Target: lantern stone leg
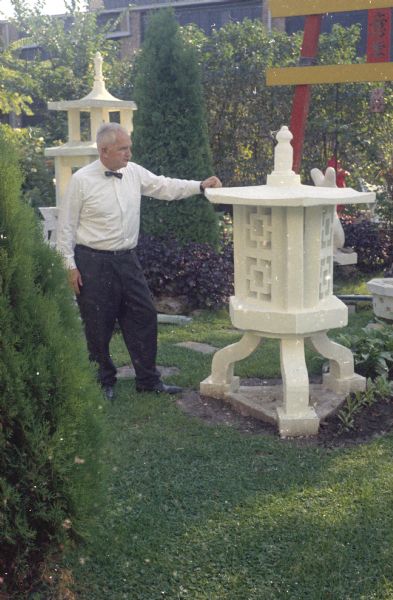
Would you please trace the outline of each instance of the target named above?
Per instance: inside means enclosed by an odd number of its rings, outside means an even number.
[[[213,357],[211,375],[200,384],[200,393],[216,398],[223,399],[228,392],[236,392],[239,388],[239,378],[234,376],[234,364],[250,355],[258,346],[261,340],[260,335],[249,332],[245,333],[240,341],[230,345],[216,352]]]
[[[304,352],[304,338],[299,336],[282,338],[280,342],[280,356],[281,372],[283,383],[283,406],[277,408],[278,427],[281,436],[292,435],[314,435],[318,432],[319,424],[319,419],[315,410],[310,404],[309,381]]]
[[[314,335],[310,339],[311,343],[317,352],[329,360],[329,372],[323,375],[323,383],[329,389],[335,392],[347,395],[352,392],[361,391],[365,390],[366,386],[366,379],[354,372],[354,359],[351,350],[329,339],[325,331]]]

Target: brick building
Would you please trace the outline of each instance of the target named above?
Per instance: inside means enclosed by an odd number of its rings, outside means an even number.
[[[99,11],[98,20],[103,24],[109,20],[117,22],[116,28],[108,34],[110,38],[115,39],[120,42],[120,53],[123,58],[130,55],[139,48],[143,40],[148,20],[152,11],[168,6],[174,9],[178,20],[181,25],[194,23],[208,34],[212,28],[219,28],[232,21],[241,21],[247,18],[260,20],[269,28],[284,30],[290,33],[303,29],[304,17],[295,17],[284,19],[271,19],[268,7],[268,0],[133,0],[131,7],[129,0],[88,0],[89,9]],[[334,23],[340,23],[346,27],[356,22],[362,24],[362,38],[359,50],[360,55],[364,54],[367,20],[367,11],[353,11],[346,13],[339,13],[326,15],[322,23],[322,31],[329,31]],[[10,42],[16,40],[18,35],[12,25],[4,20],[0,20],[0,46],[6,47]],[[34,47],[26,47],[21,50],[23,55],[28,60],[34,53]]]
[[[124,56],[139,48],[143,41],[147,23],[152,11],[168,6],[174,9],[178,20],[181,25],[194,23],[208,34],[212,28],[219,28],[231,21],[241,21],[247,18],[260,20],[268,27],[283,30],[290,34],[304,28],[304,17],[293,17],[285,19],[271,19],[268,7],[268,0],[134,0],[128,11],[129,0],[89,0],[89,6],[91,10],[101,10],[99,19],[103,22],[121,16],[117,29],[110,36],[121,41],[121,54]],[[359,55],[364,55],[366,46],[367,10],[327,14],[322,22],[322,32],[329,32],[335,23],[339,23],[346,27],[359,22],[362,27],[362,33],[359,49]]]
[[[152,11],[165,7],[172,7],[180,24],[184,25],[194,23],[208,34],[212,28],[219,28],[231,21],[235,22],[244,20],[245,18],[262,20],[269,27],[285,29],[285,19],[270,19],[267,0],[134,0],[132,6],[127,10],[129,4],[128,0],[90,0],[89,5],[90,10],[100,10],[99,19],[103,22],[121,16],[117,30],[110,36],[121,41],[122,55],[126,55],[138,49],[143,41],[147,23]]]

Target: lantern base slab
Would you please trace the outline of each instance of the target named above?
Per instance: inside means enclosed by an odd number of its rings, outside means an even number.
[[[323,385],[327,388],[334,392],[345,396],[353,392],[364,391],[366,388],[366,378],[358,374],[354,373],[352,377],[342,378],[338,378],[334,377],[331,373],[328,373],[323,376]]]
[[[236,393],[239,389],[240,382],[239,377],[233,377],[231,383],[220,383],[214,382],[212,376],[210,376],[200,383],[200,394],[219,399],[225,399],[227,394]]]
[[[279,432],[282,437],[303,436],[317,435],[320,422],[330,415],[336,412],[344,401],[347,393],[334,392],[323,384],[310,384],[310,397],[309,406],[304,408],[300,412],[285,412],[283,398],[283,385],[241,386],[237,392],[230,392],[223,394],[215,395],[213,390],[206,387],[200,392],[206,395],[225,400],[243,416],[252,417],[278,426]]]

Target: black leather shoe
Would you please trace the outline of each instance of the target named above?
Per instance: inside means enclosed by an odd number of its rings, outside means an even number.
[[[153,392],[159,394],[159,393],[176,394],[182,392],[183,388],[173,385],[168,385],[164,383],[160,381],[150,388],[141,387],[136,385],[136,391],[140,393],[147,392]]]
[[[106,398],[111,401],[114,399],[114,387],[109,385],[105,386],[103,386],[103,390]]]

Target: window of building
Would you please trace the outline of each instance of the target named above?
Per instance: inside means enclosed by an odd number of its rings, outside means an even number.
[[[105,9],[116,9],[124,7],[128,7],[130,3],[128,0],[106,0],[104,1]]]
[[[196,24],[199,27],[208,35],[213,28],[219,29],[229,22],[237,22],[242,21],[246,18],[253,19],[262,19],[262,3],[259,1],[246,2],[242,2],[228,3],[198,6],[175,7],[175,13],[180,25]],[[149,18],[150,12],[146,11],[143,16],[143,33]]]

